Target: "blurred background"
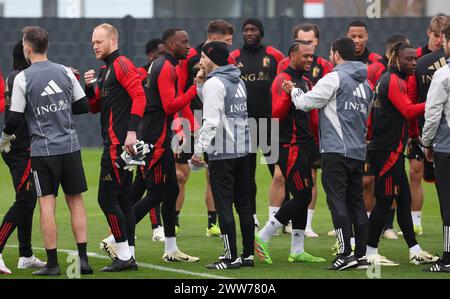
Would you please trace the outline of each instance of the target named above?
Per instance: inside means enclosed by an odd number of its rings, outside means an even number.
[[[385,51],[385,40],[391,33],[398,32],[406,34],[416,48],[423,46],[429,41],[426,32],[431,16],[441,13],[450,15],[450,6],[448,1],[436,0],[251,0],[0,0],[0,68],[5,76],[12,70],[12,49],[21,36],[21,29],[28,25],[37,25],[46,29],[50,34],[49,59],[78,69],[83,73],[87,70],[98,68],[101,63],[95,59],[91,47],[91,37],[93,28],[100,23],[109,22],[118,28],[120,35],[120,50],[138,66],[146,64],[145,43],[152,38],[161,37],[164,30],[169,27],[178,26],[185,28],[189,33],[192,46],[196,46],[205,40],[207,23],[213,18],[223,18],[235,25],[236,30],[232,49],[242,46],[241,24],[245,18],[256,16],[262,19],[266,31],[264,42],[276,47],[285,53],[292,41],[292,28],[299,23],[312,22],[320,26],[320,44],[316,54],[328,58],[329,48],[332,41],[346,34],[347,25],[354,20],[363,20],[369,27],[369,49],[383,55]],[[89,115],[77,117],[82,146],[100,146],[101,142],[98,116]],[[0,125],[4,122],[0,115]]]

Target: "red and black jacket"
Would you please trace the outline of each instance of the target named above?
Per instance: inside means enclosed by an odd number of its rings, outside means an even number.
[[[101,68],[97,76],[98,81],[98,85],[95,89],[91,86],[85,88],[86,94],[89,100],[89,104],[91,113],[101,113],[101,127],[104,144],[104,152],[102,158],[102,165],[109,166],[114,165],[115,160],[122,152],[121,146],[125,142],[128,131],[137,131],[145,109],[146,99],[141,79],[133,63],[124,56],[120,55],[119,51],[115,51],[104,59],[106,65]]]
[[[29,150],[31,141],[30,137],[27,123],[25,118],[23,118],[23,121],[14,133],[16,139],[11,142],[11,153],[15,150]],[[5,98],[4,103],[5,120],[8,119],[10,111],[11,99],[12,92],[14,80],[17,74],[21,73],[21,70],[13,70],[8,76],[6,81],[7,87],[4,93]]]
[[[424,46],[416,49],[417,60],[418,59],[430,53],[432,53],[432,52],[428,47],[428,45],[426,45]]]
[[[325,59],[319,56],[314,55],[312,64],[310,72],[306,73],[305,74],[309,80],[315,86],[319,80],[327,74],[331,72],[334,67],[332,63]],[[277,74],[279,74],[283,71],[288,68],[290,62],[289,57],[285,57],[278,65]]]
[[[423,114],[425,110],[425,104],[413,104],[408,96],[406,80],[408,76],[406,74],[395,69],[392,69],[381,76],[375,89],[375,98],[370,115],[371,141],[368,147],[369,151],[385,151],[403,154],[408,138],[408,122]]]
[[[162,56],[153,62],[152,68],[149,75],[146,89],[148,102],[147,108],[144,117],[144,124],[143,139],[155,145],[155,150],[152,161],[149,166],[150,167],[159,160],[166,148],[170,147],[172,132],[171,127],[174,115],[190,104],[193,99],[197,96],[196,85],[192,85],[185,93],[179,95],[178,88],[178,75],[176,69],[179,60],[167,53]]]
[[[376,86],[376,84],[380,78],[382,74],[386,72],[387,70],[388,63],[388,59],[385,55],[380,60],[371,64],[368,69],[368,81],[370,82],[372,86]]]
[[[284,145],[288,144],[293,145],[305,146],[314,143],[314,136],[313,132],[314,128],[317,128],[317,110],[314,110],[309,113],[300,110],[296,110],[291,100],[291,96],[289,95],[283,90],[282,85],[285,80],[289,80],[296,84],[296,87],[301,88],[304,92],[308,92],[311,89],[312,85],[305,73],[297,71],[290,67],[289,67],[276,77],[272,85],[271,91],[272,95],[272,112],[273,118],[278,118],[280,122],[279,135],[279,144]]]
[[[285,57],[279,50],[271,46],[260,45],[259,47],[253,48],[245,46],[232,52],[231,56],[235,59],[237,67],[241,70],[241,78],[245,83],[247,91],[247,102],[248,116],[256,118],[270,118],[272,114],[271,86],[273,81],[276,76],[278,63]]]
[[[361,56],[356,56],[354,60],[359,61],[365,64],[370,66],[372,64],[382,59],[382,56],[374,52],[369,51],[367,47],[366,48],[364,52]]]

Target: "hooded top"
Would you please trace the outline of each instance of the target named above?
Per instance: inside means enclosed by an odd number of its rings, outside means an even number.
[[[305,94],[300,90],[296,88],[293,89],[291,95],[296,108],[307,112],[313,109],[320,109],[319,118],[320,140],[320,153],[335,153],[343,155],[345,157],[363,161],[365,159],[367,150],[365,137],[367,129],[368,108],[371,102],[373,94],[367,79],[367,68],[363,63],[354,61],[348,61],[335,67],[333,71],[322,78],[311,91]]]
[[[206,82],[202,85],[198,85],[198,94],[203,103],[203,124],[194,148],[194,153],[199,155],[208,152],[208,159],[213,161],[218,160],[232,159],[246,156],[249,152],[249,148],[250,142],[246,99],[247,95],[245,85],[240,78],[240,70],[232,64],[220,67],[206,76]]]

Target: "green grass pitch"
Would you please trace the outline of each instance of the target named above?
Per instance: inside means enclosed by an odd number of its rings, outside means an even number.
[[[204,202],[205,176],[204,172],[192,173],[187,186],[185,203],[180,216],[181,230],[177,240],[179,248],[186,253],[200,257],[200,261],[194,264],[174,263],[166,263],[161,258],[164,248],[164,243],[151,241],[150,220],[146,218],[136,226],[136,257],[141,266],[138,272],[108,273],[100,273],[99,269],[111,262],[99,248],[99,242],[109,233],[106,220],[97,202],[100,150],[96,149],[84,149],[82,152],[89,189],[84,195],[88,218],[89,236],[88,251],[98,254],[90,257],[90,262],[96,273],[85,278],[146,279],[194,279],[217,278],[268,279],[309,279],[318,278],[341,279],[367,279],[367,271],[355,270],[335,272],[325,270],[333,259],[329,248],[336,240],[325,235],[332,227],[330,214],[325,202],[325,195],[319,181],[319,197],[313,224],[314,229],[321,236],[316,239],[306,239],[305,246],[308,252],[328,259],[326,264],[294,264],[287,261],[290,248],[290,235],[283,234],[272,238],[270,246],[273,265],[267,265],[257,260],[254,268],[245,268],[238,270],[206,270],[205,265],[216,260],[222,252],[222,244],[220,238],[206,238],[207,215]],[[399,240],[381,240],[380,253],[400,263],[400,267],[382,268],[380,274],[381,278],[449,278],[450,276],[422,272],[423,266],[413,266],[408,263],[408,248],[401,237]],[[425,204],[423,214],[424,235],[417,238],[423,249],[440,254],[442,250],[442,228],[437,197],[433,185],[425,184]],[[66,250],[77,250],[71,230],[69,212],[62,196],[57,199],[57,212],[59,260],[63,274],[60,278],[67,278],[67,268],[71,277],[71,259]],[[257,172],[258,194],[257,198],[258,214],[261,224],[267,220],[268,208],[268,194],[270,183],[270,175],[265,165],[258,165]],[[14,274],[7,276],[0,276],[0,278],[32,278],[31,274],[32,270],[17,270],[18,255],[16,231],[10,238],[3,253],[4,260]],[[4,163],[0,163],[0,214],[2,218],[14,200],[14,194],[8,170]],[[38,205],[35,211],[33,234],[33,244],[35,255],[44,260],[46,259],[39,225],[39,210]],[[238,244],[241,249],[240,238]]]

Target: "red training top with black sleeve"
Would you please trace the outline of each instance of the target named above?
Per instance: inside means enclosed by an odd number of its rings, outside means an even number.
[[[258,118],[270,118],[272,114],[271,88],[273,80],[276,76],[278,63],[285,57],[279,50],[271,46],[260,45],[256,47],[245,46],[232,52],[231,56],[235,59],[237,67],[241,70],[241,78],[245,83],[247,91],[247,109],[249,117]]]
[[[425,108],[425,104],[413,104],[408,96],[406,81],[407,75],[395,69],[392,69],[381,76],[375,90],[375,98],[371,112],[371,141],[367,150],[376,151],[382,151],[393,152],[403,154],[408,138],[408,122],[419,116],[424,114]]]
[[[155,151],[151,162],[149,168],[160,159],[166,148],[171,146],[172,127],[171,127],[174,115],[190,104],[197,95],[196,85],[192,85],[186,92],[180,95],[178,91],[178,75],[176,69],[179,60],[167,53],[162,56],[153,62],[152,68],[148,80],[148,85],[146,89],[147,97],[149,100],[148,109],[145,113],[144,118],[144,129],[143,133],[144,139],[155,145]]]
[[[355,59],[357,61],[363,62],[365,64],[369,66],[374,63],[382,59],[382,56],[374,52],[369,51],[367,47],[366,48],[364,52],[361,56],[356,56]]]
[[[5,85],[1,71],[0,72],[0,113],[4,112],[5,110]]]
[[[319,56],[314,55],[313,60],[310,71],[305,74],[309,80],[315,86],[319,80],[327,74],[331,72],[334,67],[332,63],[325,59]],[[277,70],[277,75],[288,68],[290,61],[288,56],[279,62]]]
[[[98,85],[95,89],[91,86],[85,88],[86,94],[89,100],[90,111],[93,113],[101,113],[101,127],[104,144],[104,152],[102,158],[102,165],[107,166],[115,165],[115,160],[122,152],[121,147],[125,142],[128,131],[137,131],[145,109],[146,103],[146,98],[141,79],[133,63],[128,59],[116,50],[104,59],[106,65],[101,68],[97,77],[98,81]]]
[[[317,121],[317,117],[311,117],[311,114],[317,113],[317,109],[308,113],[300,110],[296,110],[291,100],[291,96],[289,95],[283,90],[282,85],[285,80],[296,83],[296,87],[301,88],[305,93],[309,91],[312,85],[305,73],[296,70],[290,67],[289,67],[276,77],[271,87],[272,99],[272,114],[273,118],[278,118],[280,123],[278,143],[304,146],[314,143],[314,139],[312,131],[312,127],[317,127],[317,125],[311,123],[312,120]]]
[[[371,84],[372,86],[376,86],[376,84],[380,78],[382,74],[386,72],[388,63],[388,59],[386,56],[382,56],[384,57],[380,60],[369,65],[368,72],[368,80]]]

